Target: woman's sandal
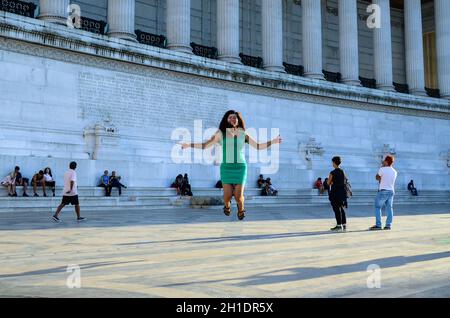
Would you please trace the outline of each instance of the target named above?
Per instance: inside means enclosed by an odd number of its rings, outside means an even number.
[[[245,213],[246,211],[245,210],[238,212],[238,213],[237,215],[239,220],[243,220],[245,217]]]
[[[227,208],[228,207],[224,207],[223,212],[224,210],[224,214],[227,216],[230,216],[231,214],[231,207]]]

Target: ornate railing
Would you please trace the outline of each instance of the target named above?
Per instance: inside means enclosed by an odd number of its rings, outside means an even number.
[[[105,33],[105,28],[107,24],[105,21],[102,21],[83,17],[80,18],[81,27],[80,29],[90,32],[104,35]]]
[[[324,71],[322,71],[327,81],[339,83],[341,80],[341,73],[337,72],[331,72],[323,70]]]
[[[285,67],[285,71],[289,74],[297,76],[303,76],[304,74],[304,67],[301,65],[296,65],[283,62],[283,66]]]
[[[247,55],[240,53],[239,55],[243,64],[247,66],[249,66],[257,68],[262,68],[263,66],[263,59],[260,57],[256,57]]]
[[[393,84],[396,91],[400,93],[409,94],[409,86],[406,84],[402,84],[396,83],[394,82]]]
[[[140,30],[136,30],[135,33],[136,33],[138,42],[144,44],[158,47],[165,48],[167,44],[167,39],[165,36],[161,35],[157,35],[150,33],[144,32]]]
[[[16,14],[33,18],[35,17],[35,10],[37,6],[33,3],[20,1],[16,0],[0,0],[0,10]]]
[[[429,97],[437,98],[441,98],[440,94],[440,90],[438,89],[425,88],[426,92]]]
[[[191,45],[194,54],[200,56],[212,59],[217,59],[218,55],[218,49],[214,47],[210,47],[197,44],[193,42],[189,45]]]
[[[360,82],[363,87],[376,89],[376,81],[375,79],[371,79],[362,77],[359,77]]]

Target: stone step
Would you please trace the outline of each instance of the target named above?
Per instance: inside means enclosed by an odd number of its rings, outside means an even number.
[[[223,207],[223,193],[221,189],[207,188],[193,188],[195,196],[191,198],[180,198],[174,189],[168,188],[132,188],[124,189],[123,194],[120,198],[115,190],[112,197],[104,197],[104,189],[95,187],[79,187],[79,197],[82,208],[86,210],[98,211],[105,210],[109,211],[137,209],[148,209],[185,207]],[[295,206],[329,205],[328,195],[319,196],[315,189],[298,189],[280,190],[280,195],[276,197],[266,197],[260,196],[260,189],[254,188],[248,188],[246,192],[246,205],[250,207]],[[13,198],[7,196],[6,189],[0,188],[0,212],[45,211],[53,211],[61,203],[61,188],[57,189],[58,197],[33,197],[25,198],[21,197]],[[395,198],[395,204],[425,203],[429,204],[440,203],[450,203],[450,191],[422,191],[419,196],[415,197],[405,190],[399,190]],[[348,202],[352,205],[372,205],[377,191],[371,190],[355,190],[354,195]],[[21,188],[17,192],[21,195]]]
[[[171,188],[149,187],[131,187],[126,189],[122,189],[123,193],[128,196],[176,196],[176,190]],[[318,193],[316,189],[279,189],[279,196],[318,196]],[[223,192],[223,189],[207,188],[197,188],[193,187],[192,190],[195,196],[222,196]],[[104,196],[104,189],[99,187],[79,187],[78,192],[80,196]],[[376,190],[356,189],[353,192],[354,197],[363,196],[374,196],[377,192]],[[435,196],[445,195],[450,196],[450,191],[439,191],[426,190],[422,191],[419,191],[419,195]],[[245,188],[245,196],[259,196],[261,192],[261,189],[255,188]],[[396,196],[405,195],[410,195],[410,192],[406,190],[396,190]],[[0,197],[7,196],[7,191],[5,187],[0,187]],[[57,195],[61,195],[62,187],[57,186],[56,191]],[[113,188],[112,192],[113,196],[118,194],[118,189]],[[20,196],[22,193],[22,187],[17,187],[17,191]],[[32,194],[32,189],[30,186],[27,191]],[[42,195],[42,189],[38,188],[38,193]]]

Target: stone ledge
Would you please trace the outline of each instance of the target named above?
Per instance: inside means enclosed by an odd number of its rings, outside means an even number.
[[[108,37],[38,20],[0,11],[0,37],[85,54],[177,72],[215,79],[290,92],[331,98],[345,101],[383,106],[387,109],[397,108],[401,112],[405,110],[410,110],[435,114],[446,119],[450,118],[450,100],[437,99],[377,90],[304,78],[286,74],[267,71],[205,58],[193,55]]]

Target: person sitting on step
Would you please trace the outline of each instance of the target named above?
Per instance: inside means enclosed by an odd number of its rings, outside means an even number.
[[[407,188],[411,193],[414,196],[418,196],[418,193],[413,180],[411,180],[408,184]]]
[[[105,196],[109,197],[111,194],[111,187],[110,182],[109,171],[107,170],[105,170],[103,175],[100,178],[100,182],[98,186],[99,187],[103,187],[105,190]]]
[[[126,188],[124,189],[128,188],[120,182],[121,178],[120,176],[116,176],[116,171],[112,171],[112,174],[110,178],[109,177],[109,182],[111,191],[113,187],[117,188],[119,192],[119,196],[121,196],[122,191],[121,188]]]
[[[46,167],[44,170],[45,185],[48,187],[50,187],[52,191],[53,197],[55,197],[55,193],[56,183],[52,175],[52,171],[51,171],[50,167]]]
[[[39,195],[37,193],[37,188],[38,186],[42,186],[43,192],[44,197],[47,197],[46,190],[46,186],[45,181],[44,172],[45,171],[41,170],[33,176],[32,180],[32,184],[34,193],[34,197],[39,197]]]

